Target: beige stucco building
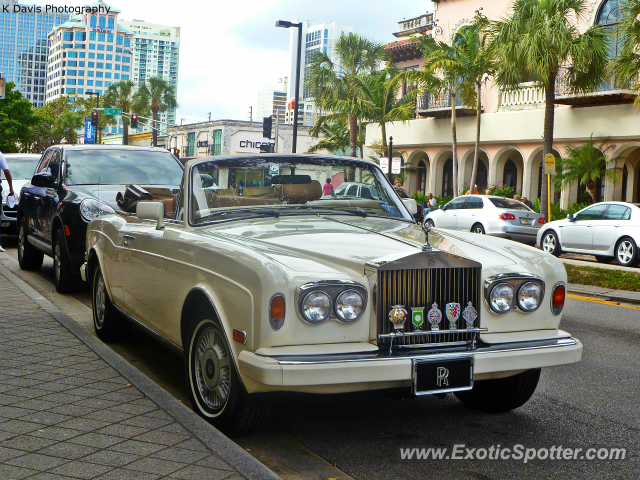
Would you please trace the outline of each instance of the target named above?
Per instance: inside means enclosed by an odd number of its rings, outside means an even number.
[[[524,84],[520,91],[503,91],[490,80],[481,96],[483,106],[480,161],[477,182],[480,191],[486,185],[506,184],[514,187],[531,200],[540,196],[544,102],[543,90],[532,84]],[[556,106],[554,130],[554,147],[556,155],[562,157],[568,144],[576,146],[586,142],[592,134],[596,140],[611,136],[614,147],[608,153],[610,158],[621,157],[617,185],[608,180],[598,187],[599,200],[618,200],[640,202],[640,116],[632,104],[636,94],[620,88],[612,82],[589,94],[569,94],[560,74],[556,87]],[[411,194],[418,192],[440,195],[452,193],[451,106],[447,95],[438,99],[426,92],[417,98],[416,119],[387,126],[387,135],[393,136],[394,150],[402,152],[406,163],[416,169],[408,174],[404,185]],[[400,69],[422,68],[424,60],[414,41],[415,35],[430,35],[439,40],[448,42],[458,29],[470,23],[477,10],[483,6],[482,13],[492,20],[508,15],[511,2],[507,0],[484,2],[472,0],[433,1],[434,12],[399,22],[398,40],[387,45]],[[459,188],[469,183],[473,161],[476,126],[476,116],[467,106],[456,105],[459,167]],[[585,19],[577,25],[582,32],[592,24],[615,26],[618,22],[618,0],[589,0]],[[552,190],[552,201],[560,201],[564,209],[577,201],[584,188],[576,183],[557,192]],[[367,146],[380,139],[380,128],[370,124],[367,130]],[[405,85],[402,90],[407,91],[415,86]]]

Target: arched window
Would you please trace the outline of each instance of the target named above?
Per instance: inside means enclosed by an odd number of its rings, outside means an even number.
[[[100,16],[99,21],[99,28],[106,28],[106,20],[104,16]]]
[[[480,194],[484,194],[488,183],[487,178],[488,178],[486,164],[480,159],[478,159],[478,164],[476,177],[476,181],[477,189]]]
[[[453,164],[452,157],[445,162],[443,169],[442,192],[442,196],[453,196]]]
[[[108,20],[108,29],[113,30],[114,28],[114,19],[113,17],[109,17]]]
[[[595,23],[599,26],[605,27],[611,37],[611,41],[609,46],[610,52],[610,57],[613,58],[617,56],[621,46],[622,38],[618,37],[617,30],[617,26],[620,21],[622,13],[621,9],[623,1],[615,0],[606,0],[601,3],[597,14]]]
[[[90,27],[95,28],[97,27],[97,17],[94,15],[92,15],[90,21]]]
[[[517,168],[514,162],[509,158],[505,164],[503,180],[504,187],[511,187],[516,188],[517,184]]]
[[[627,200],[628,177],[628,169],[626,163],[623,168],[622,178],[621,193],[621,201],[626,202]]]

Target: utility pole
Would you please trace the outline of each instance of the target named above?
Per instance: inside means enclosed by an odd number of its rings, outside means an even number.
[[[211,112],[208,112],[208,120],[210,123],[211,119]]]
[[[278,153],[278,149],[279,131],[279,108],[277,108],[276,111],[276,121],[275,132],[274,153]]]
[[[250,108],[249,116],[250,118],[250,122],[254,121],[253,120],[252,111],[252,106],[248,107]]]

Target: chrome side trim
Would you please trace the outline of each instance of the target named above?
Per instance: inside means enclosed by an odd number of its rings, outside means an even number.
[[[181,356],[184,356],[184,351],[181,347],[170,340],[158,332],[148,326],[116,305],[114,303],[113,305],[118,312],[124,316],[129,320],[149,334],[155,339],[169,348],[177,354]]]
[[[448,358],[466,353],[472,356],[502,352],[527,351],[568,347],[578,345],[578,340],[572,337],[563,339],[499,344],[488,346],[480,346],[475,350],[471,351],[465,348],[452,348],[447,351],[437,350],[432,352],[426,351],[399,352],[395,351],[391,353],[386,348],[377,352],[348,354],[311,355],[307,356],[264,356],[278,361],[280,365],[296,365],[329,364],[348,362],[372,362],[393,360],[416,359],[434,360]]]
[[[29,235],[27,235],[27,241],[40,250],[45,252],[46,253],[51,257],[53,253],[51,245],[49,245],[43,241],[35,238]]]

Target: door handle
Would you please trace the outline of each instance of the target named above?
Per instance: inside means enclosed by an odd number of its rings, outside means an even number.
[[[135,237],[133,236],[127,235],[123,235],[123,242],[124,246],[128,246],[129,242],[135,240]]]
[[[585,226],[588,228],[592,228],[594,226],[590,224]]]

